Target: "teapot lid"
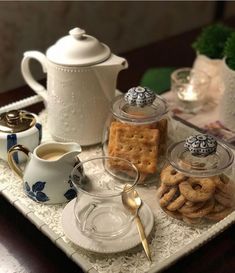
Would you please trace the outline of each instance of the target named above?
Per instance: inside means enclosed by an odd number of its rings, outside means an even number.
[[[185,141],[181,141],[173,144],[168,148],[167,153],[167,158],[169,162],[176,170],[181,172],[189,176],[204,177],[212,176],[220,174],[225,170],[233,163],[234,157],[232,151],[224,144],[217,142],[213,136],[205,134],[196,134],[188,137]]]
[[[85,66],[102,62],[109,58],[111,54],[109,47],[102,43],[101,43],[95,38],[86,34],[84,30],[77,27],[69,31],[69,35],[65,36],[61,38],[52,46],[47,50],[46,54],[48,59],[53,62],[57,64],[73,66],[74,65]]]
[[[0,132],[7,133],[16,133],[20,132],[25,131],[34,126],[36,122],[36,120],[34,116],[30,113],[22,110],[12,110],[5,113],[2,113],[0,116]]]

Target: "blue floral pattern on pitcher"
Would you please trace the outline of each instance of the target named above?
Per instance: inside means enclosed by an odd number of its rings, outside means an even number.
[[[42,191],[44,189],[46,182],[38,181],[34,184],[33,183],[32,190],[30,187],[27,181],[24,183],[24,187],[27,194],[30,198],[36,201],[43,202],[49,201],[49,199],[47,195]]]
[[[50,200],[49,198],[43,190],[45,186],[46,182],[38,181],[34,184],[32,186],[32,190],[30,187],[27,181],[24,183],[24,187],[25,191],[29,197],[35,201],[41,202],[45,202]],[[72,183],[71,178],[70,176],[68,182],[70,189],[69,189],[64,193],[64,197],[69,201],[76,197],[77,193]]]
[[[70,201],[71,200],[77,196],[77,194],[76,190],[75,190],[71,180],[71,176],[70,175],[68,183],[70,187],[70,189],[66,191],[64,195],[66,199]]]

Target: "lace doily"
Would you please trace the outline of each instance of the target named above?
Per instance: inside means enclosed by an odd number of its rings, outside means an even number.
[[[150,264],[147,260],[144,252],[141,246],[124,253],[105,255],[91,253],[84,250],[75,245],[67,239],[63,232],[61,224],[61,213],[66,204],[60,205],[46,205],[37,203],[25,196],[22,190],[22,183],[18,177],[10,170],[6,162],[0,160],[0,170],[1,176],[0,191],[7,193],[10,196],[14,196],[13,205],[15,200],[19,200],[22,204],[47,226],[57,235],[57,238],[62,238],[65,244],[60,246],[66,253],[66,247],[70,248],[71,257],[76,252],[95,269],[100,273],[107,272],[119,273],[128,272],[133,272],[140,273],[147,272],[152,268],[157,267],[168,258],[184,248],[189,244],[207,232],[216,225],[211,226],[193,227],[188,226],[183,223],[168,216],[158,207],[156,197],[156,190],[155,186],[148,187],[140,187],[137,189],[140,195],[153,211],[155,220],[154,228],[152,233],[150,247],[153,262]],[[101,155],[101,146],[94,146],[83,150],[79,157],[83,160],[96,156]],[[45,110],[38,115],[43,125],[43,142],[51,140],[47,127],[47,114]],[[192,133],[192,129],[185,127],[184,130],[176,124],[174,130],[176,135],[180,138],[184,137]],[[80,265],[79,260],[73,259]]]

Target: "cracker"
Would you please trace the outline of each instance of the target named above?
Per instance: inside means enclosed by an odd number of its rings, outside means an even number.
[[[160,130],[159,131],[160,136],[159,143],[159,155],[164,155],[166,151],[167,145],[166,140],[167,142],[167,132],[168,122],[166,118],[164,119],[162,119],[156,123],[156,129]]]
[[[124,124],[113,123],[110,129],[110,136],[113,139],[109,141],[109,146],[108,150],[110,156],[114,156],[123,158],[128,160],[134,164],[138,169],[142,173],[152,174],[156,172],[157,164],[158,147],[159,135],[159,131],[156,129],[143,128],[139,126],[132,126]],[[120,168],[126,169],[126,167],[122,165]]]
[[[116,130],[117,126],[121,123],[117,122],[112,122],[109,130],[109,138],[108,149],[108,153],[110,156],[113,152],[112,151],[115,145],[116,135]]]
[[[167,146],[167,142],[168,126],[168,120],[165,118],[162,119],[156,122],[150,124],[144,125],[140,125],[144,128],[154,129],[158,129],[159,131],[159,145],[158,149],[159,151],[159,155],[165,155],[166,150]]]

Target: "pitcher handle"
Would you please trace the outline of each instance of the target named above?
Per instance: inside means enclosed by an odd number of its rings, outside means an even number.
[[[47,101],[47,95],[46,90],[43,85],[36,81],[32,74],[30,70],[30,66],[29,66],[31,58],[36,60],[41,64],[43,72],[46,73],[47,73],[47,60],[46,56],[42,53],[38,51],[28,51],[24,53],[24,56],[21,63],[21,72],[23,76],[24,79],[29,86],[46,101]]]
[[[25,146],[18,144],[11,147],[8,152],[8,163],[11,169],[22,179],[23,177],[23,171],[19,166],[14,159],[14,153],[19,152],[23,152],[29,159],[29,154],[31,153]]]

